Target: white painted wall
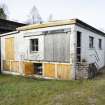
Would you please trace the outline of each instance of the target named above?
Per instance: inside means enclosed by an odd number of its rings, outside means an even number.
[[[95,49],[90,49],[89,46],[89,36],[95,37],[94,38],[94,46],[97,52],[100,59],[101,60],[97,62],[99,67],[100,68],[104,66],[105,64],[105,37],[101,35],[95,33],[86,29],[82,28],[78,26],[75,26],[76,31],[80,31],[82,33],[81,36],[82,34],[81,41],[82,44],[81,45],[82,50],[81,51],[81,55],[82,59],[86,59],[88,62],[89,63],[93,63],[97,60],[96,59],[94,55],[96,55],[95,51],[93,50]],[[99,44],[98,40],[101,39],[102,39],[102,50],[100,50],[98,44]]]
[[[3,57],[0,59],[5,60],[5,38],[14,37],[14,42],[15,56],[15,60],[19,61],[22,60],[43,60],[44,58],[44,35],[42,35],[42,32],[45,31],[60,29],[64,29],[64,28],[68,29],[67,28],[71,30],[74,26],[75,25],[67,25],[63,26],[60,26],[50,27],[38,29],[27,30],[25,31],[21,31],[18,33],[10,35],[2,36],[1,39],[1,44],[2,42],[1,47],[1,51],[2,49],[1,55],[2,53],[1,57]],[[30,39],[35,39],[33,38],[38,38],[39,40],[39,51],[37,52],[30,52]]]
[[[67,28],[65,29],[69,28],[70,30],[75,26],[73,25],[66,25],[64,26],[49,27],[45,28],[37,29],[35,29],[23,31],[21,31],[18,35],[16,39],[16,43],[19,43],[15,46],[17,47],[16,50],[17,48],[16,55],[16,59],[19,60],[44,60],[44,35],[42,35],[42,32],[45,31],[60,29],[62,29]],[[35,39],[33,38],[38,38],[39,40],[39,51],[37,52],[30,52],[30,39]]]

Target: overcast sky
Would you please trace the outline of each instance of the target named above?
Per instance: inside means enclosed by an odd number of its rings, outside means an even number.
[[[25,21],[27,18],[31,9],[33,6],[34,5],[36,6],[40,14],[44,21],[46,21],[48,18],[49,14],[53,14],[53,18],[58,20],[59,19],[65,19],[78,18],[91,25],[95,27],[100,29],[101,28],[105,30],[105,0],[2,0],[2,2],[4,1],[8,7],[9,12],[9,16],[11,20],[14,19],[14,20]]]

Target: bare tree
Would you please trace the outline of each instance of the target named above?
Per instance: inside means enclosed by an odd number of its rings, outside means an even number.
[[[38,23],[42,23],[42,19],[37,8],[35,7],[37,6],[33,6],[30,12],[29,17],[31,18],[29,18],[27,23],[34,24]]]
[[[51,13],[48,18],[48,21],[52,21],[53,19],[53,15]]]

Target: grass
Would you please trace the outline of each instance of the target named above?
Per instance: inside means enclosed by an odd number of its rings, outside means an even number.
[[[31,79],[18,76],[4,75],[0,75],[0,105],[104,105],[105,103],[105,74],[99,76],[93,80],[85,80],[67,81],[48,80],[38,79]]]

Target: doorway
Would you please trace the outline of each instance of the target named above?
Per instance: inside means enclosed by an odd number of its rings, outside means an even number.
[[[77,42],[76,55],[77,53],[76,58],[77,62],[81,62],[81,32],[77,31]]]
[[[34,63],[34,74],[38,75],[42,75],[42,63]]]

